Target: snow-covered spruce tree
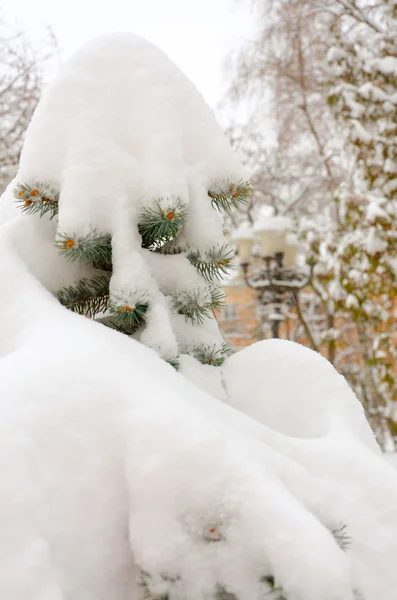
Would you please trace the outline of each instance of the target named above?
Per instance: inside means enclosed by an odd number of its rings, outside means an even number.
[[[13,191],[17,203],[24,213],[56,222],[55,246],[65,261],[84,264],[84,277],[76,277],[60,289],[53,290],[62,304],[73,311],[95,319],[154,348],[166,360],[178,368],[181,354],[189,354],[203,364],[221,366],[228,351],[213,317],[222,304],[223,294],[219,279],[231,266],[233,254],[224,237],[220,211],[245,201],[250,193],[250,185],[211,113],[198,93],[176,68],[167,63],[170,79],[164,82],[164,73],[156,72],[159,52],[151,49],[152,54],[143,65],[147,81],[143,90],[139,78],[129,77],[124,95],[131,99],[131,105],[110,134],[100,121],[107,97],[103,89],[94,98],[89,85],[76,84],[75,70],[81,68],[79,61],[94,62],[88,50],[69,64],[43,97],[30,127]],[[72,112],[79,102],[89,105],[92,112],[88,119],[84,109],[76,115]],[[59,100],[61,94],[68,95],[70,106],[62,115]],[[157,75],[166,93],[159,99],[155,86]],[[125,42],[130,62],[136,59],[127,36]],[[194,116],[183,106],[184,102],[193,104]],[[171,94],[179,95],[179,101],[171,102]],[[80,126],[85,136],[83,140],[80,134]]]
[[[244,175],[200,96],[166,57],[149,43],[130,34],[116,34],[91,43],[72,60],[42,100],[28,132],[18,176],[0,201],[0,280],[8,283],[6,293],[0,295],[0,463],[2,508],[0,515],[0,597],[15,600],[43,599],[72,600],[165,600],[354,600],[388,600],[397,583],[391,558],[397,554],[397,477],[383,460],[360,406],[343,378],[319,354],[284,340],[270,340],[236,353],[219,369],[200,364],[191,356],[181,354],[181,372],[186,364],[200,375],[193,384],[142,343],[64,308],[54,296],[60,290],[101,274],[109,280],[109,235],[112,249],[109,294],[112,301],[114,277],[133,298],[127,297],[121,313],[133,313],[133,301],[148,301],[140,340],[150,327],[163,357],[167,340],[182,339],[173,317],[186,317],[170,306],[173,296],[162,292],[166,275],[180,285],[172,269],[190,267],[216,242],[220,230],[211,200],[229,203],[235,187],[222,197],[210,182],[238,180]],[[187,246],[186,254],[163,254],[143,246],[142,214],[159,201],[163,210],[175,207],[177,197],[188,203],[183,229],[174,238]],[[104,235],[91,246],[85,239],[84,260],[66,261],[64,255],[95,231]],[[229,405],[204,385],[203,372],[220,375]],[[171,266],[171,274],[162,275],[157,258]],[[15,188],[27,197],[16,197],[25,205],[21,212],[14,198]],[[174,240],[161,240],[161,249],[173,247]],[[137,295],[140,289],[149,290],[148,296]],[[117,313],[109,309],[108,320]]]
[[[337,236],[338,241],[332,253],[337,265],[336,278],[339,290],[337,306],[349,314],[356,327],[357,336],[364,351],[357,361],[361,367],[356,386],[364,379],[365,405],[370,418],[379,434],[379,420],[386,419],[395,435],[392,403],[397,400],[397,374],[395,370],[397,355],[397,338],[395,332],[397,272],[397,1],[373,4],[358,1],[356,10],[342,13],[333,26],[334,46],[327,52],[333,78],[328,101],[340,123],[350,167],[351,176],[337,194],[339,218]]]

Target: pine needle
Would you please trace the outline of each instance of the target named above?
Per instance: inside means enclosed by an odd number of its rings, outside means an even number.
[[[148,302],[135,303],[135,305],[121,304],[110,300],[109,307],[109,311],[113,316],[112,321],[116,328],[121,328],[130,335],[145,323],[146,319],[146,314],[149,306]]]
[[[59,233],[57,235],[56,244],[60,253],[68,260],[72,262],[79,261],[83,261],[91,264],[96,268],[110,272],[112,269],[112,255],[111,238],[110,234],[97,233],[95,229],[94,231],[84,236],[70,235]]]
[[[149,588],[149,581],[152,579],[150,574],[141,569],[141,571],[137,582],[138,586],[142,588],[143,596],[143,600],[169,600],[169,595],[166,593],[158,595],[159,594],[153,595]],[[163,581],[168,581],[168,579],[164,576],[161,577],[165,580]]]
[[[209,250],[203,255],[198,251],[190,252],[188,255],[189,260],[197,269],[202,276],[208,281],[213,281],[214,278],[222,279],[222,275],[227,275],[233,267],[232,264],[234,257],[233,251],[228,244],[224,244],[219,247],[215,247]]]
[[[276,586],[275,580],[272,575],[267,575],[269,576],[264,576],[260,579],[260,583],[266,584],[267,590],[263,597],[269,600],[288,600],[283,594],[282,588]]]
[[[341,549],[346,552],[349,550],[351,543],[351,539],[347,532],[347,525],[341,522],[338,526],[330,530],[335,539],[335,540]]]
[[[175,357],[174,357],[167,360],[165,361],[169,364],[176,370],[178,371],[180,367],[180,361],[179,356]]]
[[[215,316],[215,311],[219,311],[223,305],[225,295],[223,290],[218,286],[211,286],[207,293],[207,297],[203,300],[200,290],[186,290],[182,292],[177,292],[173,294],[173,308],[178,314],[182,314],[193,322],[200,324],[204,323],[205,319]]]
[[[186,220],[187,211],[185,205],[178,198],[173,204],[169,204],[165,209],[160,204],[160,200],[157,204],[157,209],[146,208],[141,212],[138,228],[140,234],[142,238],[142,247],[147,248],[160,248],[166,243],[174,239],[180,231]]]
[[[222,287],[216,285],[212,285],[210,290],[211,296],[211,301],[208,307],[211,311],[214,317],[216,316],[216,312],[221,312],[223,307],[226,305],[225,299],[226,295]]]
[[[58,214],[59,202],[59,192],[54,188],[48,184],[37,182],[35,187],[32,187],[27,184],[18,183],[13,190],[13,195],[23,212],[30,215],[38,213],[40,217],[49,214],[50,220]]]
[[[173,294],[173,308],[177,313],[185,316],[185,318],[197,323],[202,324],[206,318],[210,316],[208,308],[208,302],[204,304],[201,300],[201,296],[199,290],[193,291],[187,290],[183,292],[178,292]]]
[[[231,183],[227,185],[226,189],[222,190],[213,189],[208,191],[208,194],[212,200],[213,207],[219,210],[229,211],[233,208],[238,208],[240,204],[247,204],[252,193],[252,185],[250,181],[241,180],[236,183]]]
[[[72,285],[62,289],[57,293],[57,297],[61,304],[73,312],[92,318],[107,309],[109,300],[109,287],[110,275],[104,274],[92,279],[83,279]]]
[[[226,344],[219,346],[215,345],[199,346],[195,348],[189,353],[193,356],[200,362],[203,364],[214,366],[221,366],[224,362],[226,358],[230,355],[230,350]]]

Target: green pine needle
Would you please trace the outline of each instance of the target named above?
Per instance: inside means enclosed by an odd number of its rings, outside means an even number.
[[[160,254],[171,255],[176,255],[183,254],[187,251],[187,247],[186,243],[180,245],[178,236],[170,241],[162,245],[158,250]]]
[[[84,236],[69,235],[57,233],[56,245],[63,256],[68,260],[72,262],[81,260],[90,263],[96,268],[110,272],[112,269],[112,257],[111,238],[110,234],[97,233],[95,229],[94,231]]]
[[[57,292],[57,297],[61,304],[73,312],[92,318],[99,313],[103,312],[107,309],[109,300],[109,286],[110,276],[106,274],[90,279],[83,279],[72,285],[64,288]]]
[[[116,323],[112,315],[107,314],[96,319],[95,321],[107,327],[125,335],[129,336],[135,333],[136,329],[129,329],[120,325]]]
[[[178,356],[176,357],[174,357],[167,360],[165,361],[169,364],[176,370],[178,371],[180,367],[180,360]]]
[[[190,261],[207,281],[211,281],[215,278],[221,279],[223,275],[227,275],[232,267],[232,262],[234,258],[234,254],[232,249],[227,244],[223,244],[222,246],[207,250],[204,256],[198,251],[189,252],[188,257]]]
[[[35,187],[33,188],[27,184],[18,183],[14,189],[13,194],[22,211],[29,215],[32,214],[38,213],[40,217],[49,214],[50,220],[58,214],[59,200],[59,192],[50,185],[39,182],[37,182]]]
[[[284,595],[281,587],[276,587],[275,579],[272,575],[268,575],[264,576],[260,579],[260,583],[266,584],[266,586],[268,589],[267,593],[265,593],[265,597],[269,598],[269,600],[288,600]]]
[[[213,207],[219,210],[229,211],[233,208],[237,208],[241,204],[247,204],[252,193],[252,185],[250,181],[240,180],[239,182],[228,184],[227,188],[223,190],[218,190],[214,189],[208,191],[208,194],[212,200]]]
[[[214,600],[237,600],[237,598],[234,594],[230,593],[222,586],[218,585],[215,593]]]
[[[141,326],[146,322],[146,314],[149,306],[148,302],[143,302],[137,303],[133,306],[127,304],[123,304],[118,302],[110,301],[109,306],[109,311],[113,316],[112,321],[116,328],[121,328],[130,335],[136,331]]]
[[[341,549],[346,552],[349,550],[351,543],[351,539],[347,532],[347,527],[344,523],[340,523],[337,527],[331,529],[331,532],[335,539],[335,540]]]
[[[192,291],[187,289],[186,291],[173,294],[173,309],[179,314],[183,314],[186,318],[198,323],[202,324],[206,318],[210,316],[208,308],[208,303],[202,303],[199,290]]]
[[[158,201],[156,209],[146,208],[142,211],[138,227],[139,232],[142,238],[142,247],[147,248],[159,248],[176,237],[186,220],[187,211],[185,205],[178,198],[173,204],[169,204],[166,208],[162,207]]]
[[[214,366],[221,366],[224,362],[226,358],[230,355],[230,350],[226,344],[219,346],[215,345],[200,346],[196,347],[189,353],[200,362],[203,364]]]
[[[208,307],[211,311],[214,316],[216,316],[215,312],[221,312],[223,307],[226,305],[225,298],[225,293],[222,287],[214,285],[212,285],[210,290],[211,296],[211,301]]]
[[[151,575],[143,570],[141,572],[137,582],[139,587],[141,587],[143,592],[143,600],[169,600],[169,596],[167,593],[154,596],[151,592],[149,588],[149,583],[151,579]],[[161,576],[164,581],[174,581],[173,579],[169,579],[164,575]]]
[[[174,293],[173,298],[173,307],[176,312],[183,315],[195,323],[202,324],[206,318],[211,318],[211,316],[215,316],[215,312],[220,310],[224,303],[223,302],[225,295],[221,287],[215,286],[211,286],[205,302],[203,300],[199,290],[186,290],[183,292]]]

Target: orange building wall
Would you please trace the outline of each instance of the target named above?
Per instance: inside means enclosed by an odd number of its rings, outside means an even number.
[[[255,333],[260,325],[257,314],[257,310],[258,304],[254,290],[248,288],[242,280],[236,278],[229,285],[225,285],[226,301],[227,306],[218,318],[218,320],[221,331],[229,345],[234,349],[240,349],[251,344],[257,338]]]

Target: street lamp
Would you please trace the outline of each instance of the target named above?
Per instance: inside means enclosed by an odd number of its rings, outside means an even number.
[[[237,246],[240,263],[246,284],[257,292],[260,302],[271,309],[269,319],[272,325],[272,333],[275,338],[279,337],[280,324],[283,320],[283,308],[297,302],[298,292],[309,283],[311,275],[308,275],[297,268],[296,261],[301,248],[297,238],[287,231],[291,228],[291,222],[288,217],[275,215],[277,216],[262,216],[253,228],[247,224],[239,227],[233,234],[233,239]],[[259,247],[259,254],[264,263],[259,265],[253,264],[250,270],[254,246]]]

